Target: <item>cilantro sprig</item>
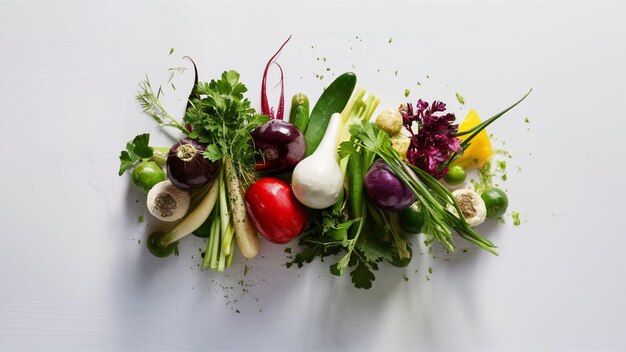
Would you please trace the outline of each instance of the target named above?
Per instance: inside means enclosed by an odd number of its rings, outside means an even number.
[[[119,157],[120,161],[120,166],[119,173],[120,177],[124,172],[133,167],[139,162],[145,159],[153,157],[153,149],[149,145],[149,134],[145,133],[137,136],[131,141],[126,144],[126,150],[122,151]]]

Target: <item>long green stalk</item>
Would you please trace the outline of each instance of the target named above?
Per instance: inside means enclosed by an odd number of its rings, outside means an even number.
[[[523,97],[513,104],[497,114],[468,130],[464,131],[458,132],[456,136],[458,137],[470,134],[461,144],[462,151],[465,151],[471,144],[471,140],[475,137],[487,127],[494,122],[499,118],[519,104],[529,96],[533,89],[530,89]],[[449,166],[460,154],[455,151],[450,157],[439,169],[442,170]]]

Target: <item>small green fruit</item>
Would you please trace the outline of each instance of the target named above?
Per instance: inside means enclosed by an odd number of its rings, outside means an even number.
[[[402,228],[407,232],[416,234],[421,232],[425,220],[424,218],[424,214],[418,202],[416,202],[410,206],[410,207],[399,212],[399,221]]]
[[[131,177],[132,182],[138,190],[144,193],[148,193],[149,190],[156,184],[165,180],[166,176],[163,170],[154,162],[150,161],[146,161],[139,164],[133,171]]]
[[[492,188],[487,190],[481,194],[481,197],[485,203],[486,208],[487,212],[487,217],[492,218],[497,218],[501,216],[505,213],[508,206],[508,198],[505,192],[498,188]]]
[[[448,184],[452,185],[456,185],[460,184],[464,182],[466,178],[466,172],[465,170],[462,166],[456,165],[449,168],[448,172],[444,178],[444,179]]]
[[[171,255],[172,253],[176,253],[177,247],[177,243],[174,243],[168,246],[162,246],[161,239],[166,233],[159,231],[153,233],[148,237],[147,242],[147,246],[149,250],[154,256],[162,258]]]

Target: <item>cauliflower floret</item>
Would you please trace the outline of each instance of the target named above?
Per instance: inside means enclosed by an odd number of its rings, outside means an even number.
[[[407,151],[410,145],[410,137],[407,136],[401,133],[398,133],[390,138],[393,149],[397,151],[400,156],[400,157],[404,159],[406,157]]]
[[[391,108],[381,112],[376,119],[375,123],[377,127],[385,131],[390,135],[393,136],[399,133],[403,126],[403,121],[401,113],[396,109]]]

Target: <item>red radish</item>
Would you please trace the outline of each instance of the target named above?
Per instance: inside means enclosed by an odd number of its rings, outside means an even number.
[[[261,94],[261,110],[262,114],[270,116],[271,119],[283,120],[284,110],[284,88],[283,71],[281,66],[277,63],[276,63],[279,68],[281,77],[280,83],[281,85],[281,92],[278,109],[275,116],[273,111],[270,107],[268,101],[266,87],[266,83],[268,71],[270,66],[274,61],[276,57],[291,38],[291,34],[288,39],[284,42],[274,55],[269,60],[265,68],[262,81]]]
[[[301,131],[291,124],[280,120],[272,120],[267,123],[255,128],[251,133],[255,146],[259,153],[257,157],[256,171],[269,171],[280,172],[293,169],[306,155],[306,144],[304,136]]]

